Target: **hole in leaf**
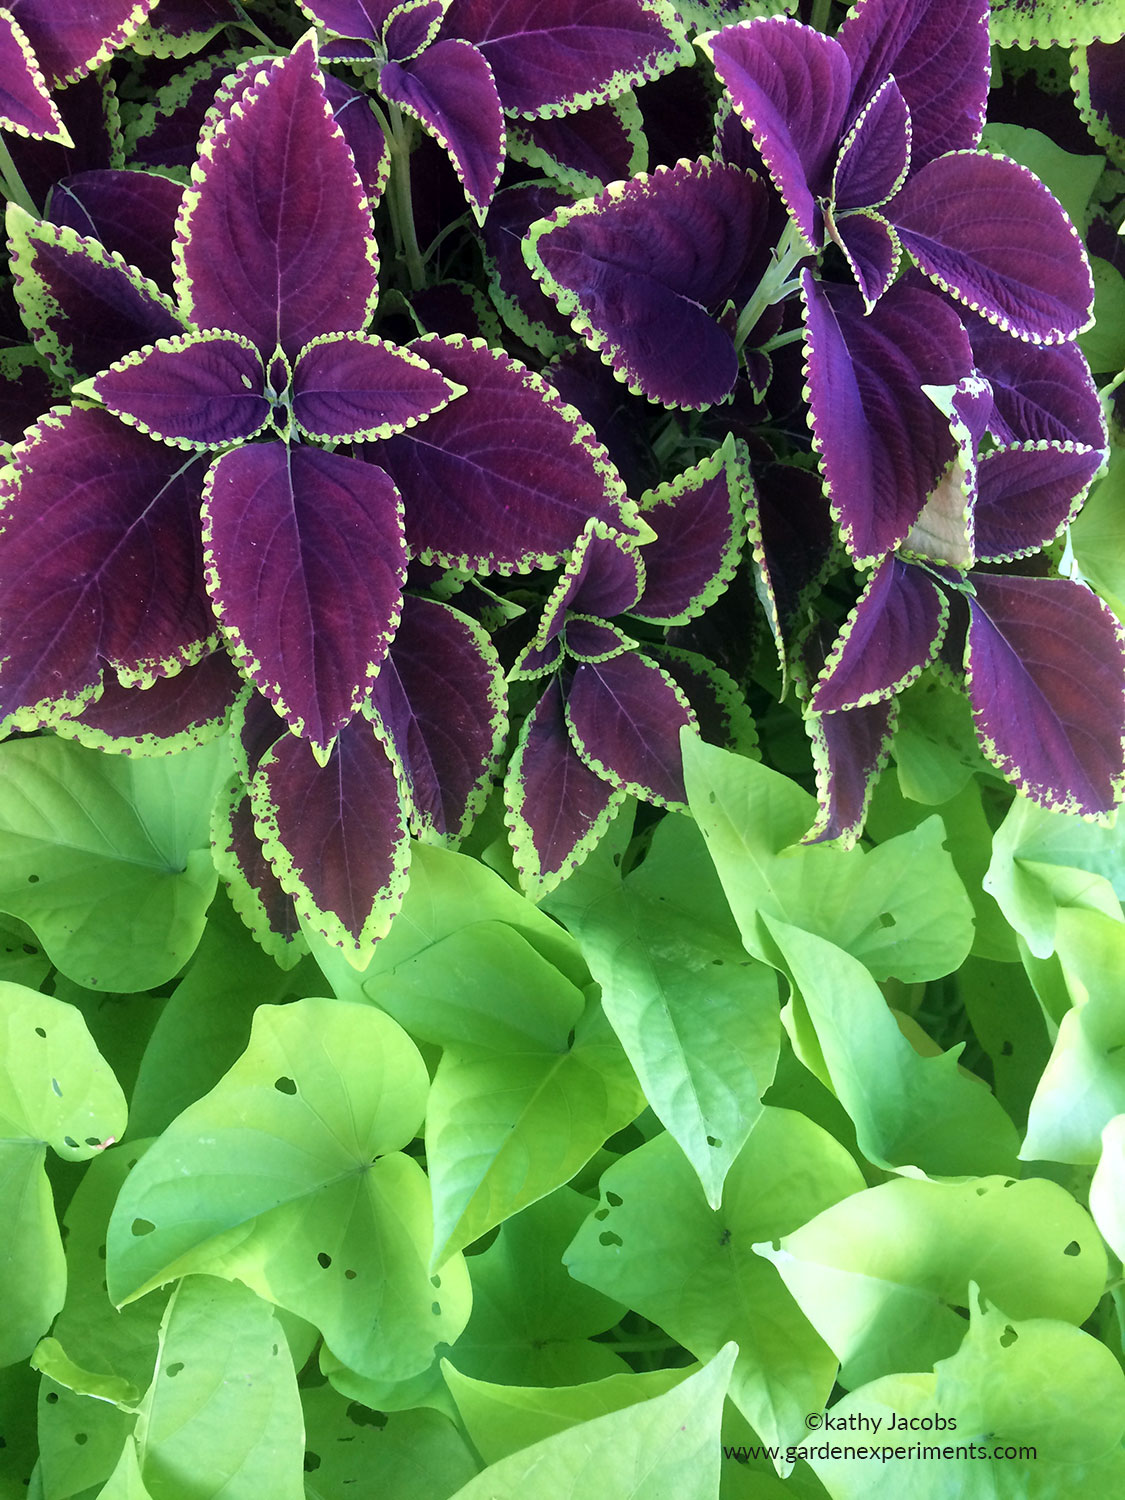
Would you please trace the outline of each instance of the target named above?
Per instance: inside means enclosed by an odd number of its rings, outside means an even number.
[[[22,946],[22,950],[26,956],[36,956],[39,951],[37,947],[28,943],[24,943]]]
[[[36,1035],[42,1038],[45,1038],[47,1034],[44,1028],[38,1026],[34,1028]]]
[[[882,912],[879,917],[879,922],[882,927],[889,928],[896,925],[896,919],[892,913],[888,912]]]
[[[1010,1041],[1004,1041],[1000,1050],[1002,1056],[1009,1056],[1013,1055],[1014,1049]]]
[[[274,1086],[277,1091],[290,1095],[295,1095],[297,1092],[297,1086],[294,1080],[287,1077],[281,1077],[276,1080]]]
[[[719,1242],[720,1247],[725,1247],[730,1243],[731,1237],[731,1229],[724,1227],[720,1233]]]
[[[275,1343],[272,1346],[272,1356],[275,1357],[279,1354],[279,1345]]]
[[[184,1367],[184,1363],[180,1360],[171,1364],[167,1368],[166,1373],[169,1378],[173,1378],[179,1374]]]
[[[618,852],[613,855],[612,860],[615,867],[619,868],[621,864],[622,858],[621,852]]]
[[[1107,1057],[1112,1055],[1121,1050],[1124,1044],[1120,1043],[1107,1047],[1105,1054]]]
[[[987,1194],[988,1188],[984,1186],[977,1186],[975,1190],[977,1196],[983,1196]]]
[[[51,1087],[54,1094],[61,1099],[62,1096],[62,1091],[57,1079],[52,1076],[51,1083]]]
[[[573,1048],[575,1040],[575,1030],[571,1028],[567,1038],[567,1045],[568,1049]]]
[[[433,1316],[441,1316],[441,1307],[439,1302],[435,1301],[431,1305],[431,1312]]]
[[[332,1259],[330,1255],[325,1252],[320,1252],[317,1256],[318,1262],[322,1268],[326,1269],[330,1267],[332,1263]]]
[[[606,1196],[607,1203],[612,1207],[622,1206],[623,1198],[619,1195],[612,1191],[607,1191]]]
[[[88,1434],[81,1432],[75,1434],[74,1439],[77,1446],[84,1446],[88,1441]]]
[[[1015,1185],[1016,1179],[1009,1178],[1003,1183],[1003,1187],[1006,1189],[1011,1187]]]
[[[354,1269],[349,1268],[344,1271],[345,1278],[349,1280],[356,1279],[357,1273]]]
[[[709,1136],[705,1139],[709,1147],[716,1148],[721,1148],[722,1144],[721,1139]]]
[[[440,1288],[441,1284],[441,1280],[440,1275],[434,1274],[430,1279],[432,1286],[436,1289]]]
[[[73,1149],[78,1149],[79,1142],[67,1134],[64,1138],[64,1144]]]
[[[346,1409],[346,1417],[356,1425],[363,1427],[372,1427],[380,1429],[387,1425],[387,1417],[386,1413],[372,1409],[357,1401],[352,1401]]]
[[[1076,1241],[1071,1241],[1064,1249],[1063,1254],[1070,1257],[1078,1256],[1081,1252],[1080,1244]]]
[[[314,1472],[320,1467],[321,1461],[320,1457],[315,1453],[307,1450],[304,1456],[303,1465],[305,1472]]]
[[[105,1243],[104,1243],[99,1246],[97,1254],[100,1260],[106,1260],[107,1247]]]
[[[133,1235],[138,1237],[147,1235],[153,1232],[156,1227],[154,1223],[144,1218],[136,1218],[133,1222],[131,1228]]]
[[[609,1208],[600,1208],[594,1212],[595,1219],[600,1222],[605,1220],[609,1215]]]
[[[27,877],[27,882],[32,884],[39,883],[40,877],[36,874],[32,874]]]
[[[722,966],[724,963],[724,959],[717,957],[711,960],[712,966]]]
[[[623,1241],[620,1236],[610,1231],[603,1231],[599,1236],[599,1243],[605,1246],[623,1246]]]
[[[56,1392],[51,1392],[45,1397],[47,1404],[55,1405],[59,1400],[59,1394]]]
[[[999,1341],[1002,1348],[1010,1348],[1018,1339],[1018,1333],[1009,1325],[1005,1327]]]

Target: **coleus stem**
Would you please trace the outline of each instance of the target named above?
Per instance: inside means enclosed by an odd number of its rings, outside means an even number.
[[[390,129],[388,139],[391,155],[389,206],[397,245],[406,267],[411,289],[418,292],[425,285],[424,264],[417,238],[413,209],[410,176],[410,162],[413,127],[396,105],[387,103],[387,113]]]
[[[736,349],[742,347],[762,316],[769,307],[783,300],[797,290],[798,284],[793,277],[794,270],[809,253],[808,247],[796,224],[789,222],[774,252],[770,265],[758,286],[739,314],[734,337]]]

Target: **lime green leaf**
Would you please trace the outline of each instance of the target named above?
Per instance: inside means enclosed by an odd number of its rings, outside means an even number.
[[[107,1270],[110,1294],[118,1304],[187,1271],[204,1271],[243,1281],[261,1295],[315,1324],[339,1359],[374,1378],[405,1378],[429,1365],[436,1343],[456,1339],[469,1315],[468,1277],[459,1257],[443,1268],[439,1291],[428,1270],[432,1220],[428,1181],[418,1164],[398,1151],[416,1135],[425,1106],[428,1077],[418,1050],[393,1020],[368,1005],[313,998],[258,1009],[247,1051],[207,1096],[187,1109],[168,1127],[127,1180],[109,1226]]]
[[[151,1492],[144,1485],[135,1441],[131,1436],[125,1444],[113,1473],[98,1495],[98,1500],[152,1500]]]
[[[207,1500],[221,1492],[224,1500],[303,1500],[302,1427],[300,1400],[287,1341],[273,1310],[245,1287],[206,1276],[190,1276],[180,1283],[170,1299],[162,1324],[160,1350],[154,1375],[137,1420],[135,1436],[142,1478],[155,1500],[166,1495],[181,1500]]]
[[[419,1409],[387,1415],[342,1397],[326,1384],[302,1391],[305,1428],[304,1480],[306,1500],[340,1500],[344,1495],[377,1496],[379,1500],[445,1500],[479,1470],[462,1435],[448,1418],[432,1410]]]
[[[696,1369],[665,1369],[642,1373],[622,1373],[579,1385],[542,1387],[500,1384],[474,1379],[458,1371],[449,1361],[443,1361],[443,1372],[469,1436],[487,1464],[493,1464],[511,1454],[581,1423],[656,1397],[679,1384]]]
[[[1024,126],[990,122],[985,128],[981,143],[982,149],[1010,158],[1031,170],[1053,193],[1076,226],[1080,228],[1086,223],[1086,211],[1092,191],[1107,165],[1102,153],[1078,155],[1065,150],[1041,131]]]
[[[1095,291],[1094,325],[1078,337],[1078,343],[1094,371],[1110,373],[1119,371],[1125,364],[1125,278],[1114,263],[1093,255],[1090,259]]]
[[[1119,618],[1125,618],[1125,447],[1112,448],[1107,472],[1095,483],[1085,504],[1070,529],[1070,540],[1075,560],[1082,576],[1111,604]],[[1125,328],[1124,322],[1108,327]]]
[[[25,1361],[0,1369],[0,1435],[5,1440],[0,1449],[0,1495],[18,1497],[32,1495],[31,1476],[39,1455],[36,1427],[36,1401],[40,1379]]]
[[[448,1358],[464,1374],[514,1386],[547,1386],[594,1380],[629,1369],[610,1344],[590,1342],[591,1336],[609,1330],[624,1316],[627,1307],[569,1276],[561,1257],[591,1209],[590,1199],[565,1186],[504,1222],[491,1247],[468,1260],[473,1290],[473,1311],[466,1328]]]
[[[898,778],[904,797],[929,806],[944,804],[965,787],[977,772],[990,772],[976,738],[970,707],[966,696],[928,672],[902,695],[893,746]]]
[[[854,1123],[861,1152],[873,1163],[889,1168],[908,1166],[939,1175],[1002,1171],[1015,1166],[1017,1143],[1015,1128],[985,1084],[961,1071],[956,1063],[963,1044],[937,1057],[920,1056],[903,1034],[871,975],[855,958],[821,938],[768,916],[765,921],[787,963],[795,988],[792,1001],[795,1047],[810,1025],[815,1036],[816,1063],[823,1063],[829,1083]]]
[[[964,1333],[964,1319],[955,1309],[968,1307],[971,1281],[1016,1318],[1048,1317],[1078,1324],[1087,1318],[1102,1294],[1106,1271],[1105,1251],[1089,1216],[1060,1186],[1044,1179],[1016,1180],[992,1177],[957,1184],[898,1179],[849,1197],[789,1235],[755,1247],[776,1267],[805,1314],[842,1361],[841,1383],[850,1388],[893,1372],[928,1368],[957,1349]]]
[[[600,892],[582,909],[568,908],[564,918],[578,937],[586,960],[602,991],[602,1005],[638,1076],[653,1111],[679,1143],[698,1174],[712,1208],[719,1205],[724,1177],[761,1112],[760,1098],[774,1076],[780,1041],[776,975],[766,966],[747,957],[701,836],[690,819],[669,816],[657,827],[643,865],[623,884]]]
[[[579,1026],[573,1047],[564,1052],[524,1047],[517,1051],[462,1047],[445,1051],[433,1081],[426,1113],[426,1150],[434,1200],[434,1267],[499,1223],[571,1179],[610,1136],[632,1121],[646,1104],[624,1052],[600,1011],[595,1012],[590,1023]]]
[[[32,1355],[31,1362],[32,1366],[78,1395],[83,1395],[107,1402],[128,1411],[134,1411],[142,1396],[141,1390],[130,1382],[119,1377],[86,1370],[71,1360],[57,1339],[50,1337],[41,1340]]]
[[[828,939],[860,960],[878,980],[895,977],[908,982],[937,977],[958,967],[972,943],[972,907],[943,843],[944,832],[940,819],[930,818],[910,832],[868,851],[799,844],[817,814],[814,799],[793,781],[779,773],[685,734],[683,738],[684,772],[689,804],[702,831],[746,948],[754,956],[777,965],[777,950],[764,925],[764,917],[775,917]]]
[[[1093,1165],[1102,1152],[1102,1131],[1115,1116],[1125,1112],[1125,1011],[1121,1003],[1121,981],[1125,968],[1125,924],[1092,911],[1063,909],[1058,912],[1056,933],[1064,975],[1075,1007],[1063,1015],[1053,1049],[1030,1106],[1027,1133],[1019,1154],[1026,1160],[1044,1160]]]
[[[1102,1136],[1102,1153],[1092,1179],[1089,1192],[1090,1210],[1103,1236],[1119,1259],[1125,1260],[1125,1113],[1116,1116],[1105,1125]]]
[[[717,1500],[720,1474],[720,1436],[723,1401],[736,1351],[728,1344],[702,1369],[662,1395],[588,1421],[499,1460],[457,1492],[450,1500],[525,1500],[530,1493],[538,1500],[582,1500],[589,1495],[674,1497],[678,1500]]]
[[[755,1241],[784,1234],[808,1217],[862,1188],[862,1176],[846,1151],[824,1131],[796,1112],[767,1107],[727,1176],[721,1208],[711,1210],[691,1166],[667,1133],[630,1152],[601,1176],[601,1205],[582,1226],[565,1258],[572,1275],[631,1306],[703,1360],[732,1338],[740,1345],[729,1394],[767,1444],[797,1440],[806,1412],[823,1408],[835,1378],[836,1361],[771,1268],[752,1252]]]
[[[171,979],[189,958],[199,940],[217,881],[210,857],[210,811],[218,787],[230,773],[229,751],[224,739],[160,760],[114,756],[51,737],[10,741],[0,746],[0,775],[6,791],[0,808],[0,907],[30,924],[55,966],[84,987],[130,992],[152,988]]]

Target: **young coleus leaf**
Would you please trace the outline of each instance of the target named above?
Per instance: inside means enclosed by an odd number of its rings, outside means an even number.
[[[15,714],[23,728],[42,722],[51,702],[79,709],[98,690],[103,663],[111,663],[124,682],[145,683],[203,657],[216,626],[204,592],[197,515],[204,474],[203,462],[155,443],[98,410],[59,408],[45,415],[15,450],[3,501],[4,532],[0,538],[0,612],[6,622],[0,681],[0,720]]]
[[[629,611],[640,599],[645,586],[645,561],[634,538],[623,534],[604,522],[594,519],[588,521],[545,605],[534,643],[543,649],[564,628],[569,610],[579,610],[588,616],[609,617]]]
[[[367,198],[350,150],[334,118],[320,74],[314,40],[310,34],[284,59],[245,65],[226,105],[207,129],[180,214],[174,256],[176,285],[184,315],[198,327],[223,329],[248,337],[269,361],[279,348],[292,360],[309,341],[327,332],[361,332],[376,304],[378,261]]]
[[[398,769],[410,811],[411,831],[415,837],[455,845],[465,834],[483,805],[507,732],[507,712],[501,663],[486,631],[471,618],[447,604],[407,595],[404,599],[402,618],[371,693],[371,706],[387,737],[386,747]]]
[[[969,628],[965,654],[968,693],[980,744],[989,760],[1033,800],[1055,810],[1097,816],[1107,815],[1118,802],[1125,779],[1122,727],[1125,722],[1125,657],[1120,626],[1107,606],[1085,586],[1066,579],[973,573]]]
[[[971,567],[976,557],[974,532],[977,489],[977,448],[988,425],[993,405],[990,383],[976,374],[951,387],[923,386],[924,392],[949,422],[957,453],[946,472],[940,477],[902,545],[903,552],[962,569]]]
[[[758,267],[769,222],[766,184],[741,168],[703,159],[659,168],[573,206],[561,208],[533,226],[523,247],[528,266],[575,330],[632,391],[671,407],[703,408],[729,396],[738,375],[738,355],[730,328],[719,319],[730,300]]]

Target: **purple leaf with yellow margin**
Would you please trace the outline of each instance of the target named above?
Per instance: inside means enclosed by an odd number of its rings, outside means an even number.
[[[36,722],[40,705],[56,699],[74,709],[97,689],[103,662],[110,662],[126,679],[145,681],[171,672],[202,655],[215,627],[204,590],[197,515],[204,463],[153,442],[99,410],[62,408],[45,415],[13,453],[15,467],[5,487],[0,542],[0,614],[5,622],[0,669],[0,719],[20,709]]]
[[[936,159],[912,175],[886,211],[904,245],[927,276],[948,293],[1005,331],[1036,343],[1053,344],[1072,338],[1092,321],[1093,282],[1079,236],[1056,199],[1032,172],[1007,158],[961,150]]]
[[[76,739],[90,747],[137,755],[168,755],[216,737],[225,730],[229,712],[245,683],[224,650],[218,649],[170,677],[158,677],[145,688],[123,686],[111,673],[106,675],[100,696],[85,706],[79,716],[55,720],[51,726],[58,734]]]
[[[293,373],[293,414],[301,430],[311,438],[327,441],[361,441],[384,437],[413,426],[444,407],[462,390],[431,367],[418,355],[374,337],[353,334],[328,334],[311,341],[299,354]]]
[[[1061,578],[1032,578],[976,573],[970,576],[976,593],[969,598],[970,622],[965,658],[968,693],[979,740],[986,756],[1031,799],[1055,810],[1094,815],[1108,814],[1117,801],[1125,775],[1122,734],[1125,727],[1125,670],[1120,627],[1108,607],[1083,585]]]
[[[360,460],[306,446],[272,442],[239,448],[216,459],[208,475],[203,510],[207,584],[217,614],[239,664],[298,734],[306,737],[322,760],[338,732],[359,709],[384,658],[398,622],[407,561],[399,493],[384,472]]]
[[[634,392],[669,406],[700,408],[724,399],[733,389],[739,370],[731,329],[718,319],[756,257],[768,223],[768,192],[764,182],[738,168],[703,159],[641,175],[571,207],[564,206],[532,227],[523,252],[537,279],[578,333]]]
[[[831,714],[807,716],[805,723],[810,738],[817,780],[818,817],[801,842],[814,843],[838,840],[846,847],[854,844],[862,830],[876,777],[886,764],[898,714],[898,700],[892,699]]]
[[[183,311],[197,327],[226,329],[249,337],[268,359],[279,345],[291,359],[315,336],[329,332],[363,331],[376,304],[378,263],[367,200],[350,151],[331,113],[311,36],[302,40],[288,57],[265,64],[249,63],[236,90],[237,105],[227,109],[203,144],[180,215],[175,250],[176,282]]]
[[[469,617],[445,604],[407,595],[398,631],[372,690],[371,702],[386,732],[390,750],[399,763],[412,811],[412,833],[455,842],[464,835],[482,804],[508,727],[500,661],[485,630]]]
[[[598,663],[584,663],[578,666],[566,695],[566,720],[576,749],[588,766],[620,789],[662,806],[686,808],[679,735],[681,727],[697,728],[694,714],[681,690],[662,668],[638,652],[631,651]]]
[[[326,764],[319,765],[308,742],[285,734],[263,758],[250,786],[255,827],[279,884],[294,900],[299,916],[363,964],[373,943],[385,934],[402,901],[409,861],[409,843],[395,767],[372,723],[361,715],[340,732]]]
[[[185,448],[221,447],[257,435],[269,420],[270,406],[263,393],[264,373],[260,352],[250,340],[236,334],[214,331],[186,334],[165,340],[118,361],[89,384],[91,389],[113,414],[153,437]]]
[[[54,102],[29,38],[8,7],[0,10],[0,127],[30,138],[55,140],[71,145],[70,137]]]
[[[989,380],[994,397],[988,428],[998,443],[1005,444],[1041,440],[1065,442],[1104,448],[1107,442],[1105,415],[1085,357],[1076,344],[1036,345],[1020,340],[981,320],[973,319],[967,328],[978,370]]]
[[[1009,560],[1034,553],[1051,543],[1074,518],[1104,458],[1103,450],[1065,444],[1041,442],[992,450],[981,457],[977,466],[977,495],[974,511],[975,548],[977,557],[985,561]]]
[[[525,890],[536,896],[553,889],[595,846],[625,795],[587,766],[573,745],[567,726],[561,682],[555,676],[523,725],[505,777],[505,817],[510,833],[515,865]]]
[[[627,89],[692,61],[692,54],[672,8],[658,0],[453,0],[446,17],[445,35],[465,37],[479,48],[491,65],[505,112],[515,116],[561,115],[613,97]]]
[[[535,640],[543,647],[563,628],[567,611],[572,609],[594,616],[612,616],[629,610],[640,598],[645,585],[645,563],[634,537],[625,536],[598,520],[590,520],[586,525],[545,605]]]
[[[906,102],[894,79],[889,77],[868,102],[846,136],[835,165],[832,188],[833,214],[869,207],[877,207],[886,202],[904,182],[911,165],[911,121]]]
[[[156,4],[156,0],[100,0],[97,6],[90,5],[87,0],[11,0],[7,9],[26,33],[50,88],[60,88],[77,81],[106,60],[136,32]]]
[[[183,185],[155,172],[102,169],[75,173],[53,185],[46,216],[57,225],[68,226],[85,237],[97,239],[109,249],[117,252],[163,291],[172,292],[171,248],[174,236],[176,218],[183,195]]]
[[[807,270],[802,277],[805,304],[810,420],[832,508],[848,550],[861,565],[873,563],[905,539],[935,485],[958,452],[947,420],[922,390],[923,385],[954,386],[974,368],[969,342],[956,312],[936,294],[912,279],[899,280],[867,315],[859,292],[850,287],[817,282]]]
[[[914,681],[937,653],[949,614],[945,596],[926,572],[890,556],[875,569],[831,649],[808,703],[813,713],[826,714],[864,706],[892,697]]]
[[[212,815],[212,854],[218,875],[225,885],[233,908],[261,946],[285,970],[291,969],[309,949],[299,926],[294,897],[282,889],[256,834],[250,794],[237,777],[217,800]]]
[[[466,392],[415,430],[364,447],[365,455],[390,473],[406,501],[407,537],[412,555],[423,562],[472,571],[507,573],[560,563],[592,515],[619,527],[631,512],[622,482],[592,431],[540,376],[478,339],[426,336],[409,347]]]

